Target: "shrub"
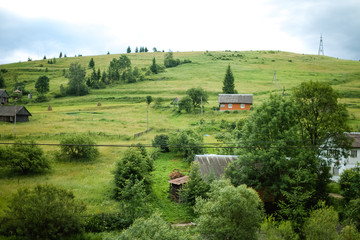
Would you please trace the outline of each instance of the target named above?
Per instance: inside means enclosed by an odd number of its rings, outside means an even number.
[[[140,218],[135,221],[128,229],[124,231],[118,239],[125,240],[141,239],[144,240],[151,240],[155,239],[160,240],[178,240],[183,239],[171,226],[170,224],[163,219],[161,217],[159,214],[154,214],[148,218]]]
[[[36,172],[40,172],[50,168],[50,164],[48,160],[44,156],[42,149],[38,146],[32,141],[28,142],[16,141],[15,145],[1,149],[0,158],[0,166],[6,167],[10,168],[15,171],[19,171],[23,174],[33,173]]]
[[[186,129],[188,130],[183,130],[174,135],[170,135],[169,143],[171,151],[181,153],[186,160],[190,162],[194,161],[194,156],[197,154],[202,154],[203,152],[202,143],[203,145],[203,136],[200,134],[191,129]]]
[[[201,199],[197,199],[195,207],[195,210],[199,215],[196,221],[197,225],[197,229],[204,239],[256,239],[258,230],[263,219],[262,203],[256,191],[250,188],[245,185],[241,185],[237,187],[232,186],[229,180],[221,180],[212,182],[208,200]]]
[[[64,138],[60,141],[61,147],[61,156],[59,156],[60,159],[69,160],[83,160],[87,161],[95,159],[99,154],[98,150],[95,146],[94,147],[95,143],[89,136],[81,135],[71,135]]]
[[[150,192],[150,175],[151,167],[148,162],[146,157],[141,153],[141,149],[132,147],[132,148],[127,149],[124,153],[123,157],[116,164],[116,168],[114,172],[114,179],[116,188],[115,189],[115,199],[122,200],[126,197],[122,195],[125,188],[128,189],[132,186],[128,185],[130,184],[134,185],[137,181],[143,181],[144,187],[145,185],[146,192]]]
[[[337,239],[338,235],[337,236],[338,215],[336,211],[332,207],[328,207],[322,206],[322,208],[315,210],[310,213],[310,216],[305,223],[303,230],[307,240],[308,239],[318,240],[325,239],[329,240],[333,239]]]
[[[152,142],[152,146],[160,148],[162,152],[169,152],[169,145],[168,147],[169,136],[164,134],[160,134],[162,135],[157,135],[155,136],[153,141]]]
[[[10,236],[15,236],[32,239],[57,239],[60,237],[75,234],[82,232],[82,219],[81,215],[85,210],[85,206],[83,203],[76,200],[73,193],[64,189],[50,185],[39,185],[32,189],[26,188],[18,190],[12,197],[10,201],[9,209],[5,210],[5,215],[0,221],[0,232],[5,235]]]

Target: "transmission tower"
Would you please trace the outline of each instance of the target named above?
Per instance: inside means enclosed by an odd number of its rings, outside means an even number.
[[[320,37],[320,42],[319,46],[318,55],[324,55],[324,49],[323,44],[322,33]]]

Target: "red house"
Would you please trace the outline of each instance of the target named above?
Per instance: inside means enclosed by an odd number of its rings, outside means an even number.
[[[250,108],[253,103],[253,94],[219,94],[219,105],[220,111],[225,111],[244,110],[250,110]]]

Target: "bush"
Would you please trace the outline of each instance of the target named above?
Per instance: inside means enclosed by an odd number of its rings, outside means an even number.
[[[178,240],[183,239],[171,226],[168,222],[161,218],[161,216],[157,214],[153,214],[150,218],[140,218],[135,221],[128,229],[124,231],[118,239],[125,240],[131,240],[135,239],[150,240],[156,239],[157,240]]]
[[[168,147],[169,136],[168,136],[164,134],[160,134],[162,135],[157,135],[155,136],[153,141],[152,142],[152,146],[160,148],[161,152],[169,152],[169,145]]]
[[[332,207],[328,207],[322,206],[322,208],[315,210],[310,213],[310,216],[305,223],[303,231],[306,239],[319,240],[325,239],[329,240],[333,239],[336,240],[338,236],[337,232],[338,220],[338,215],[336,211]]]
[[[50,169],[50,164],[48,160],[44,156],[42,149],[38,146],[32,141],[28,142],[16,141],[14,145],[1,149],[0,150],[0,166],[9,168],[15,171],[19,171],[23,174],[25,174],[37,172],[41,172],[47,169]]]
[[[36,239],[57,239],[60,237],[75,234],[82,232],[82,219],[81,215],[85,210],[85,206],[83,203],[76,200],[73,193],[64,189],[49,185],[39,185],[32,189],[26,188],[18,190],[11,198],[9,208],[5,211],[5,215],[0,221],[0,232],[5,235],[10,236],[15,236],[23,238]]]
[[[245,185],[241,185],[237,187],[232,186],[229,180],[221,180],[212,182],[208,200],[200,199],[196,200],[195,210],[199,215],[196,221],[197,225],[197,231],[202,235],[203,239],[245,239],[249,240],[257,238],[257,233],[263,220],[262,202],[255,190],[249,188]]]
[[[202,143],[203,145],[203,136],[200,134],[191,129],[186,129],[188,130],[183,130],[174,135],[171,135],[169,140],[170,150],[174,152],[178,152],[182,154],[185,159],[189,162],[193,162],[195,154],[202,154],[203,152]]]
[[[61,155],[57,157],[61,158],[60,159],[72,161],[70,160],[80,160],[89,161],[94,159],[100,154],[95,146],[94,147],[95,143],[89,136],[81,135],[71,135],[64,138],[60,141],[61,147]]]
[[[125,197],[123,193],[123,189],[129,189],[132,187],[129,185],[133,185],[139,181],[143,181],[143,183],[147,193],[151,192],[150,191],[150,186],[151,182],[150,177],[151,166],[150,166],[147,158],[141,153],[141,149],[133,147],[128,149],[124,152],[123,157],[116,164],[114,175],[114,179],[116,188],[115,189],[115,198],[119,200],[124,200]]]

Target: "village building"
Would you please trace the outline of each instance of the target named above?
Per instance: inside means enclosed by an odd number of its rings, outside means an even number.
[[[204,155],[196,155],[194,159],[195,162],[199,164],[201,177],[205,180],[209,177],[214,177],[218,179],[224,174],[227,167],[229,163],[233,161],[238,159],[238,156],[234,155],[222,155],[210,154],[206,154]]]
[[[340,175],[347,169],[349,169],[353,168],[358,164],[360,164],[360,132],[349,132],[351,133],[346,133],[346,137],[347,135],[352,141],[349,158],[345,159],[344,158],[340,160],[341,165],[337,166],[338,165],[333,164],[330,171],[331,171],[332,175],[332,180],[336,181],[336,182],[340,179]]]
[[[247,110],[251,110],[251,106],[253,103],[253,94],[219,94],[218,103],[219,101],[219,107],[220,111],[224,111]]]
[[[3,105],[8,103],[9,102],[9,98],[10,98],[7,92],[5,91],[7,90],[1,89],[0,90],[0,105]]]
[[[0,121],[10,122],[14,122],[16,118],[16,122],[25,122],[29,121],[29,116],[32,116],[30,112],[23,106],[0,106]]]

